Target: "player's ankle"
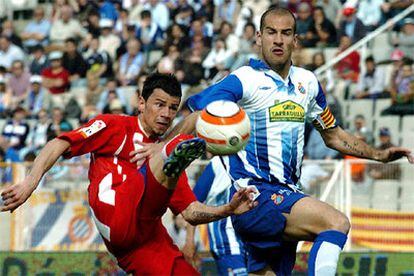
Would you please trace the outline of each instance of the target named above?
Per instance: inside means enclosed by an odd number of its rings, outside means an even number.
[[[166,142],[162,150],[162,156],[164,159],[164,160],[168,158],[168,157],[175,148],[180,142],[194,138],[194,136],[189,134],[179,134],[170,140],[171,141]]]

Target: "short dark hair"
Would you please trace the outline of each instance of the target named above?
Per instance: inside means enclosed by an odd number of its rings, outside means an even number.
[[[146,102],[150,96],[154,91],[157,88],[161,89],[171,96],[181,98],[182,95],[181,86],[177,79],[174,75],[170,74],[165,74],[157,72],[148,75],[144,83],[141,95]]]
[[[296,33],[296,19],[293,13],[288,9],[276,6],[272,6],[263,13],[260,20],[260,30],[262,33],[264,26],[266,17],[270,14],[285,15],[290,15],[293,19],[294,21],[293,32]]]
[[[370,62],[375,63],[374,57],[372,56],[368,56],[365,60],[365,62]]]
[[[147,18],[151,18],[151,11],[149,10],[143,10],[140,14],[140,18],[143,19]]]
[[[71,43],[75,45],[76,46],[77,46],[77,42],[76,39],[75,39],[71,37],[66,39],[65,38],[65,43]]]

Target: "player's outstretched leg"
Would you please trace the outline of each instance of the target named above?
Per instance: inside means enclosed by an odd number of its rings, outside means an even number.
[[[169,154],[164,164],[163,169],[164,174],[168,177],[174,178],[178,178],[183,171],[196,159],[203,155],[206,150],[206,142],[199,138],[192,138],[178,143],[175,147],[173,151]]]
[[[311,250],[308,263],[308,275],[313,276],[335,276],[337,265],[340,253],[346,242],[348,232],[350,228],[350,222],[346,216],[328,204],[310,197],[305,197],[295,203],[292,208],[290,214],[285,214],[287,221],[284,234],[290,240],[300,240],[313,241],[314,243]]]

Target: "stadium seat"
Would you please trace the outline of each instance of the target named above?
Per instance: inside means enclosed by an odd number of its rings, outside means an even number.
[[[334,58],[336,54],[338,51],[339,50],[335,47],[330,47],[332,48],[325,48],[323,52],[324,52],[325,60],[328,61]]]
[[[383,110],[387,108],[391,105],[391,99],[378,99],[374,101],[374,118],[376,119],[380,117]]]
[[[373,187],[372,208],[376,209],[385,210],[397,210],[399,201],[398,196],[399,185],[399,181],[395,180],[378,180],[374,182]]]
[[[402,121],[401,134],[402,142],[402,146],[404,146],[414,150],[414,116],[403,116]]]
[[[382,61],[389,60],[393,49],[392,45],[389,42],[389,34],[385,32],[380,34],[373,39],[373,43],[371,44],[372,54],[376,62],[380,62]]]
[[[348,101],[349,103],[349,114],[348,119],[351,123],[353,121],[356,115],[361,114],[365,117],[367,124],[368,127],[371,128],[373,120],[373,100],[369,99],[361,99],[359,100],[352,100]]]

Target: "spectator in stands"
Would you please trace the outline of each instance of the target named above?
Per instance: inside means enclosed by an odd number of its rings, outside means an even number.
[[[125,105],[124,107],[119,99],[113,99],[109,105],[109,113],[112,114],[125,114],[126,112],[126,110]]]
[[[55,138],[65,132],[67,132],[73,129],[71,124],[67,121],[65,117],[62,109],[58,107],[54,107],[52,111],[52,116],[50,124],[48,125],[47,132],[47,141],[49,141]]]
[[[127,44],[127,52],[119,58],[119,63],[117,77],[122,86],[124,86],[136,84],[137,77],[143,68],[145,63],[144,56],[142,52],[140,52],[141,48],[141,44],[139,40],[135,39],[130,39]]]
[[[341,1],[337,0],[317,0],[316,5],[317,7],[321,7],[323,10],[326,16],[326,18],[336,26],[338,26],[341,15],[340,13],[342,9],[342,6]]]
[[[100,97],[96,106],[97,106],[98,112],[103,113],[109,113],[109,106],[112,100],[115,99],[119,99],[121,102],[123,106],[127,106],[128,99],[125,99],[124,95],[120,89],[118,88],[116,80],[112,79],[109,79],[106,84],[106,89],[101,93]]]
[[[356,92],[354,98],[359,99],[371,98],[372,99],[381,98],[385,98],[389,95],[385,91],[385,75],[383,70],[376,68],[375,60],[371,55],[365,59],[365,63],[366,71],[364,75],[360,75],[357,91]]]
[[[105,18],[113,21],[114,23],[118,18],[118,14],[116,9],[112,2],[107,0],[98,0],[99,10],[100,16],[101,18]]]
[[[24,108],[18,106],[13,112],[12,119],[7,121],[3,129],[2,134],[0,138],[0,146],[5,152],[5,160],[13,162],[17,162],[21,161],[19,154],[21,149],[25,147],[25,142],[30,129],[29,125],[25,121],[26,112]]]
[[[129,17],[129,12],[127,9],[121,8],[121,9],[119,12],[119,17],[114,26],[114,30],[117,35],[122,35],[122,34],[129,25],[134,25],[134,23],[130,22]]]
[[[314,160],[328,160],[336,158],[338,154],[338,152],[334,150],[327,147],[323,141],[323,140],[319,132],[314,128],[312,128],[307,144],[304,151],[307,158]]]
[[[112,62],[111,58],[108,52],[101,50],[100,51],[99,38],[93,37],[90,42],[87,50],[84,54],[85,59],[87,64],[87,74],[98,78],[108,78],[113,77],[113,73]]]
[[[179,81],[185,84],[192,86],[197,86],[204,77],[204,69],[202,63],[206,56],[207,56],[208,52],[202,41],[198,40],[193,43],[192,48],[184,52],[182,56],[183,58],[178,62],[176,70],[176,74]]]
[[[305,47],[310,47],[314,46],[314,41],[311,42],[312,38],[309,33],[312,23],[313,19],[312,18],[312,12],[311,7],[308,3],[304,2],[299,4],[297,13],[296,30],[297,35],[300,40],[302,45]]]
[[[385,24],[385,21],[393,17],[398,14],[411,5],[413,4],[412,0],[401,0],[397,1],[389,0],[385,0],[381,7],[383,14],[383,21]]]
[[[343,37],[344,35],[348,36],[351,40],[351,44],[355,43],[361,39],[367,34],[367,30],[365,26],[362,22],[356,15],[356,9],[351,7],[348,7],[344,8],[342,13],[344,18],[341,20],[340,25],[339,31],[340,37]]]
[[[83,105],[82,114],[81,116],[83,120],[88,120],[86,119],[91,118],[91,114],[98,114],[98,111],[97,106],[101,96],[104,89],[103,88],[99,83],[99,78],[95,77],[96,76],[89,75],[87,79],[87,87],[85,95],[85,101]]]
[[[190,32],[189,33],[191,41],[191,45],[200,40],[202,41],[205,47],[209,48],[211,47],[212,39],[212,35],[206,27],[201,19],[195,19],[191,24]]]
[[[77,17],[81,24],[83,25],[87,24],[88,18],[91,13],[98,13],[98,18],[97,22],[99,22],[99,15],[98,10],[99,8],[96,2],[95,1],[83,0],[78,0],[77,3],[78,4]]]
[[[202,63],[203,68],[206,70],[205,75],[206,77],[211,79],[212,78],[219,72],[225,69],[226,69],[226,65],[228,60],[231,56],[232,52],[227,49],[226,45],[224,40],[219,38],[215,41],[214,46],[209,53]]]
[[[201,4],[197,10],[196,8],[194,17],[196,18],[203,17],[205,18],[205,20],[211,23],[214,21],[215,5],[213,0],[204,0],[199,4]]]
[[[177,46],[173,45],[171,45],[168,51],[167,55],[163,56],[158,63],[157,68],[158,72],[163,73],[175,74],[175,64],[180,54],[179,50],[178,50]]]
[[[325,72],[318,77],[321,84],[324,89],[322,90],[326,92],[327,92],[328,95],[332,95],[333,97],[334,93],[335,81],[333,71],[332,69],[326,69]],[[309,70],[314,71],[325,64],[325,57],[323,53],[321,52],[317,52],[313,54],[312,59],[312,63],[305,66],[305,68]],[[331,106],[331,111],[338,122],[338,118],[337,115],[332,112],[332,108]]]
[[[414,114],[414,77],[412,65],[412,61],[406,61],[402,67],[401,77],[399,78],[397,76],[391,88],[392,105],[386,109],[382,111],[381,115],[410,115]]]
[[[172,15],[173,21],[177,23],[185,26],[189,26],[192,20],[194,14],[194,10],[191,5],[188,4],[187,0],[180,0],[182,1],[177,1],[179,2],[175,8],[172,12]]]
[[[226,49],[228,50],[232,58],[231,61],[229,58],[226,62],[226,67],[227,67],[231,66],[232,62],[237,54],[239,50],[239,39],[233,32],[233,27],[229,22],[223,21],[222,22],[217,37],[225,42]]]
[[[383,4],[384,0],[360,0],[358,4],[358,9],[357,16],[366,27],[368,31],[372,31],[376,29],[380,24],[382,14],[381,9],[381,5]]]
[[[311,46],[324,47],[331,47],[336,46],[337,40],[336,29],[334,25],[330,20],[325,17],[325,13],[321,7],[316,7],[314,10],[312,23],[308,31],[307,39]]]
[[[64,5],[61,9],[61,16],[57,21],[53,22],[50,31],[50,40],[53,45],[54,49],[59,49],[63,50],[64,44],[67,38],[82,39],[87,35],[87,31],[85,30],[77,19],[73,18],[73,11],[72,7],[68,5]]]
[[[163,32],[155,20],[152,19],[151,11],[147,10],[143,10],[141,14],[141,19],[139,24],[136,29],[136,37],[141,41],[142,45],[142,49],[145,53],[156,49],[160,49],[164,42],[163,37]]]
[[[14,61],[17,60],[25,60],[25,54],[22,49],[15,45],[11,43],[10,38],[6,36],[2,35],[0,37],[0,66],[4,66],[7,69],[9,69]]]
[[[13,44],[21,48],[23,47],[22,41],[19,35],[19,34],[16,33],[12,20],[7,20],[3,22],[2,26],[1,35],[3,35],[9,38],[12,44]]]
[[[254,14],[252,9],[243,5],[243,6],[239,14],[239,16],[237,20],[237,24],[235,26],[234,30],[234,34],[238,37],[242,37],[244,28],[247,23],[253,23],[254,21]]]
[[[170,16],[169,11],[166,5],[163,1],[157,0],[148,0],[148,2],[144,5],[144,9],[147,10],[151,11],[152,19],[153,21],[157,22],[158,26],[160,27],[162,31],[164,31],[168,28]]]
[[[376,179],[390,179],[399,180],[401,176],[400,166],[397,164],[390,163],[392,164],[370,164],[368,168],[368,174],[371,178]],[[394,146],[392,142],[391,133],[388,128],[384,127],[379,130],[379,140],[380,142],[377,148],[381,150],[384,150]]]
[[[373,145],[374,141],[374,137],[373,136],[372,131],[367,125],[367,124],[366,120],[364,116],[360,114],[359,114],[355,116],[354,121],[353,127],[351,127],[350,132],[351,133],[357,136],[362,140],[363,140],[370,145]]]
[[[113,23],[111,20],[107,19],[101,19],[99,23],[99,25],[101,29],[101,34],[99,37],[99,42],[100,46],[99,50],[108,52],[112,60],[115,60],[116,55],[116,51],[121,44],[121,42],[120,38],[113,33]]]
[[[402,71],[402,67],[404,63],[405,58],[404,57],[404,53],[399,49],[395,49],[391,54],[390,58],[392,62],[391,71],[390,69],[389,79],[388,81],[389,87],[387,87],[387,91],[391,91],[393,88],[393,86],[396,86],[396,81],[400,79],[401,77]]]
[[[95,10],[91,10],[87,15],[87,19],[86,22],[85,27],[88,33],[93,37],[98,37],[101,35],[100,18],[99,12]]]
[[[8,114],[10,111],[12,104],[12,95],[11,91],[7,87],[6,80],[4,76],[0,74],[0,118],[6,118]]]
[[[29,67],[30,73],[33,75],[40,75],[42,71],[48,67],[49,66],[49,62],[48,58],[45,54],[44,49],[42,45],[37,45],[32,48],[32,51],[30,59],[31,61]]]
[[[184,31],[185,27],[179,24],[175,23],[173,23],[168,29],[166,33],[167,38],[166,39],[164,47],[164,53],[167,53],[170,46],[172,45],[176,46],[181,52],[190,47],[190,39]]]
[[[43,109],[40,109],[36,115],[37,120],[36,123],[33,128],[29,133],[27,139],[27,147],[25,148],[25,152],[26,154],[21,154],[21,156],[25,156],[28,152],[33,152],[36,154],[44,147],[47,142],[47,130],[50,123],[49,115],[48,114],[47,110]]]
[[[353,51],[336,64],[335,68],[339,77],[344,80],[348,80],[355,83],[358,81],[360,70],[359,64],[360,62],[360,56],[357,51]],[[345,35],[341,37],[337,55],[344,51],[351,46],[351,38]]]
[[[54,51],[49,54],[50,66],[42,71],[42,83],[44,87],[48,89],[51,94],[53,106],[64,107],[68,99],[67,93],[70,83],[69,79],[70,75],[68,71],[62,66],[62,59],[63,55],[62,52]]]
[[[8,81],[8,87],[12,93],[12,98],[13,106],[15,107],[21,104],[26,98],[28,94],[30,87],[30,79],[31,75],[26,69],[23,61],[19,60],[15,60],[12,64],[11,69],[11,74]]]
[[[38,75],[34,75],[30,77],[31,88],[25,100],[25,104],[24,105],[26,109],[29,116],[33,117],[37,115],[42,110],[48,110],[50,106],[50,94],[42,86],[42,77]]]
[[[65,69],[69,72],[70,76],[70,80],[72,85],[81,78],[85,78],[87,69],[87,64],[80,53],[78,52],[77,48],[77,44],[76,40],[72,38],[68,38],[65,42],[65,50],[62,59],[62,64]]]
[[[242,66],[248,63],[249,59],[253,57],[254,53],[253,45],[255,44],[255,40],[256,28],[254,24],[250,22],[248,22],[244,27],[242,37],[240,38],[238,51],[235,57],[235,60],[231,66],[231,67],[230,71],[233,71]]]
[[[404,56],[414,60],[414,18],[407,18],[403,20],[401,31],[398,34],[393,40],[393,44],[399,48],[404,54]]]
[[[33,13],[34,19],[30,22],[26,26],[24,30],[21,34],[21,39],[22,37],[24,47],[30,51],[36,46],[39,45],[46,46],[48,42],[48,38],[51,27],[50,21],[45,18],[45,12],[43,7],[39,6],[34,9]]]
[[[219,29],[219,28],[224,20],[230,23],[234,26],[236,25],[237,21],[236,21],[238,17],[241,7],[238,1],[236,0],[222,0],[215,6],[214,19],[213,23],[214,25],[214,29]]]

